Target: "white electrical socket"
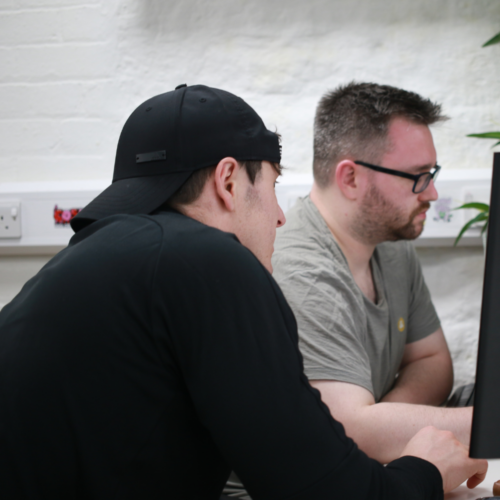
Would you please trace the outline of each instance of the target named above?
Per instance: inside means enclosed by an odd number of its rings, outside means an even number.
[[[9,238],[21,238],[21,205],[20,201],[0,201],[0,239]]]

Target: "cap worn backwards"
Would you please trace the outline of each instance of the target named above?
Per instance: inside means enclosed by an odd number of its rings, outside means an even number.
[[[118,143],[112,184],[84,208],[71,222],[72,228],[77,231],[96,220],[115,214],[144,214],[151,213],[171,197],[186,181],[195,170],[215,165],[225,157],[232,157],[238,160],[264,160],[280,163],[280,149],[278,136],[267,129],[258,114],[242,99],[226,91],[201,85],[188,86],[180,85],[173,91],[158,95],[149,99],[136,108],[123,127]]]

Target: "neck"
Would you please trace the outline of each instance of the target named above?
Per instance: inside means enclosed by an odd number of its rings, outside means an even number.
[[[206,225],[227,232],[236,233],[233,220],[229,213],[223,211],[216,200],[212,200],[203,195],[200,198],[191,204],[187,205],[177,205],[172,207],[179,212]]]
[[[350,229],[355,207],[353,203],[341,196],[337,189],[331,185],[321,189],[314,183],[310,194],[311,200],[320,213],[346,258],[350,270],[356,282],[364,294],[372,300],[376,301],[371,270],[370,261],[376,245],[361,241]]]

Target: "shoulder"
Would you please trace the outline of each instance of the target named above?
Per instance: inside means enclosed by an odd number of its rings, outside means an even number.
[[[342,266],[346,264],[345,259],[334,239],[328,227],[309,197],[300,199],[287,214],[287,223],[277,231],[273,261],[273,268],[278,269],[294,267],[294,271],[298,266],[302,269],[310,269],[317,271],[323,268],[332,270],[332,261],[337,262]]]
[[[362,307],[362,297],[358,287],[356,286],[344,255],[339,247],[325,222],[308,197],[298,201],[291,211],[287,213],[287,223],[278,230],[273,258],[273,275],[291,304],[296,307],[302,307],[306,302],[312,304],[343,304],[347,301],[354,307]]]
[[[70,241],[70,246],[86,242],[94,242],[98,240],[104,240],[111,239],[120,235],[120,241],[127,240],[129,236],[131,241],[139,242],[137,238],[132,237],[140,232],[142,238],[150,238],[157,239],[161,237],[161,229],[148,215],[132,215],[120,214],[106,217],[86,226],[75,234]]]
[[[163,273],[167,273],[171,278],[185,282],[190,279],[201,280],[211,287],[224,284],[231,286],[261,286],[265,284],[269,285],[270,274],[250,250],[241,244],[234,234],[225,232],[206,225],[196,220],[177,213],[167,212],[152,216],[155,222],[161,227],[162,235],[162,245],[158,267]]]
[[[287,223],[277,231],[277,243],[278,247],[294,246],[300,244],[304,244],[322,241],[325,237],[325,233],[329,232],[325,222],[316,208],[308,196],[298,199],[294,206],[286,213]]]
[[[295,325],[295,320],[279,287],[269,272],[248,248],[242,245],[234,234],[222,231],[180,214],[158,215],[154,219],[162,227],[163,239],[153,288],[160,292],[156,295],[166,302],[188,304],[187,309],[207,314],[213,319],[210,308],[229,308],[232,312],[237,311],[241,318],[284,316],[290,325]]]
[[[86,262],[90,260],[94,266],[100,263],[108,262],[114,267],[124,265],[124,261],[133,260],[137,262],[141,260],[149,260],[157,255],[162,243],[162,228],[147,216],[139,215],[127,215],[121,214],[103,218],[79,230],[71,239],[67,248],[63,251],[66,256]]]
[[[237,262],[241,262],[247,265],[263,267],[253,253],[241,244],[234,234],[225,232],[178,213],[166,213],[155,216],[155,221],[160,224],[163,233],[164,247],[163,252],[181,255],[192,262],[199,262],[203,264],[221,265],[228,266]]]
[[[264,268],[251,252],[240,243],[234,234],[224,232],[176,212],[170,211],[149,215],[118,215],[109,217],[93,223],[77,233],[70,242],[70,246],[75,246],[99,248],[103,250],[100,254],[106,254],[105,249],[109,248],[112,255],[131,254],[138,260],[157,258],[164,267],[175,268],[175,263],[183,262],[199,269],[204,267],[227,268],[235,266],[244,270],[249,267],[260,270]]]

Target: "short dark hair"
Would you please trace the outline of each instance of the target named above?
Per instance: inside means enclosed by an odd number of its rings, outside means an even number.
[[[429,125],[448,118],[441,114],[441,106],[412,92],[386,85],[352,82],[323,95],[317,107],[314,125],[314,149],[313,172],[316,183],[323,188],[330,183],[332,169],[344,158],[357,159],[375,163],[380,160],[387,148],[387,134],[389,125],[392,119],[400,117],[418,124]]]
[[[187,205],[192,203],[199,198],[208,179],[214,171],[217,166],[203,168],[195,171],[181,187],[165,204],[170,207],[178,205]],[[258,160],[237,161],[246,171],[251,183],[254,184],[256,179],[262,168],[262,161]],[[274,169],[281,175],[282,168],[280,164],[275,163],[271,163]]]

